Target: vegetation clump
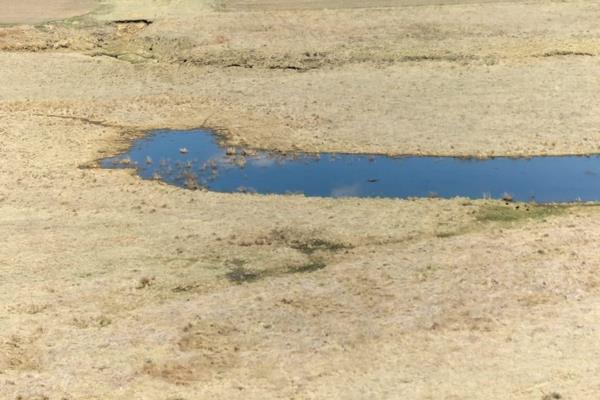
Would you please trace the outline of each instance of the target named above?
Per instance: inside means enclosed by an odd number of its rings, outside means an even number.
[[[241,267],[236,267],[226,274],[227,279],[235,283],[239,284],[252,282],[256,281],[261,278],[263,274],[248,269],[240,266]]]
[[[476,219],[481,222],[514,222],[526,219],[543,219],[555,215],[559,215],[565,211],[565,206],[553,205],[529,204],[522,204],[507,204],[503,205],[493,204],[487,204],[481,207],[476,215]]]
[[[309,273],[317,271],[323,269],[327,266],[327,264],[320,260],[314,260],[299,266],[289,268],[287,273]]]
[[[316,238],[318,239],[298,240],[294,240],[288,246],[303,253],[309,255],[314,253],[317,251],[329,251],[333,252],[351,248],[352,246],[343,243],[326,240]]]

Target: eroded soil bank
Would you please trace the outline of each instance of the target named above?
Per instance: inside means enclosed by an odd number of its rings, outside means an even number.
[[[498,3],[406,6],[345,8],[338,2],[304,2],[301,8],[289,2],[103,1],[89,14],[64,21],[34,25],[16,24],[0,27],[0,385],[0,398],[53,399],[343,398],[492,399],[594,398],[599,386],[597,362],[599,354],[598,208],[594,206],[544,207],[483,201],[425,199],[417,201],[334,199],[193,192],[139,179],[130,172],[89,168],[94,160],[120,152],[146,129],[209,127],[225,134],[229,143],[281,150],[470,156],[598,153],[598,4],[585,2]]]

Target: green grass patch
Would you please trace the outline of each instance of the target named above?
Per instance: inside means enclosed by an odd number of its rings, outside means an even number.
[[[295,266],[288,269],[288,273],[309,273],[317,271],[323,269],[327,266],[327,264],[319,260],[314,260],[299,266]]]
[[[305,254],[310,255],[317,251],[329,251],[333,252],[352,248],[352,246],[342,243],[321,239],[311,239],[309,240],[299,240],[293,241],[288,245],[292,248],[301,252]]]
[[[567,208],[566,206],[552,205],[547,205],[519,203],[511,203],[507,205],[491,204],[487,204],[481,207],[476,215],[476,219],[481,222],[515,222],[528,219],[543,219],[551,216],[563,214]]]

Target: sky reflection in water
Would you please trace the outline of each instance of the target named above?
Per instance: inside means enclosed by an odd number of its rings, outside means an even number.
[[[587,201],[600,199],[600,156],[537,157],[516,159],[500,157],[486,160],[464,159],[448,157],[396,157],[340,154],[300,155],[283,157],[265,152],[242,156],[242,149],[237,149],[237,155],[227,155],[225,149],[219,146],[215,136],[207,131],[176,131],[160,130],[136,141],[129,151],[119,156],[102,160],[101,165],[106,168],[120,168],[135,167],[143,179],[160,179],[168,183],[184,187],[194,181],[210,190],[222,192],[246,191],[267,194],[301,193],[307,196],[338,197],[388,197],[397,198],[438,196],[443,197],[500,198],[507,192],[516,200],[546,202]]]

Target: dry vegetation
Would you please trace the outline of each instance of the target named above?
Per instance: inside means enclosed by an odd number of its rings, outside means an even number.
[[[597,152],[600,144],[597,66],[600,6],[591,2],[484,2],[441,5],[379,0],[375,2],[293,1],[106,0],[87,15],[51,22],[18,24],[85,13],[78,7],[58,16],[47,1],[27,0],[8,19],[7,0],[0,4],[0,153],[0,398],[5,399],[314,399],[588,399],[597,398],[600,304],[598,207],[591,205],[543,205],[467,199],[325,199],[290,196],[229,195],[182,189],[139,179],[130,171],[95,169],[97,159],[120,152],[147,129],[210,127],[220,132],[223,142],[282,151],[329,151],[476,156]]]

